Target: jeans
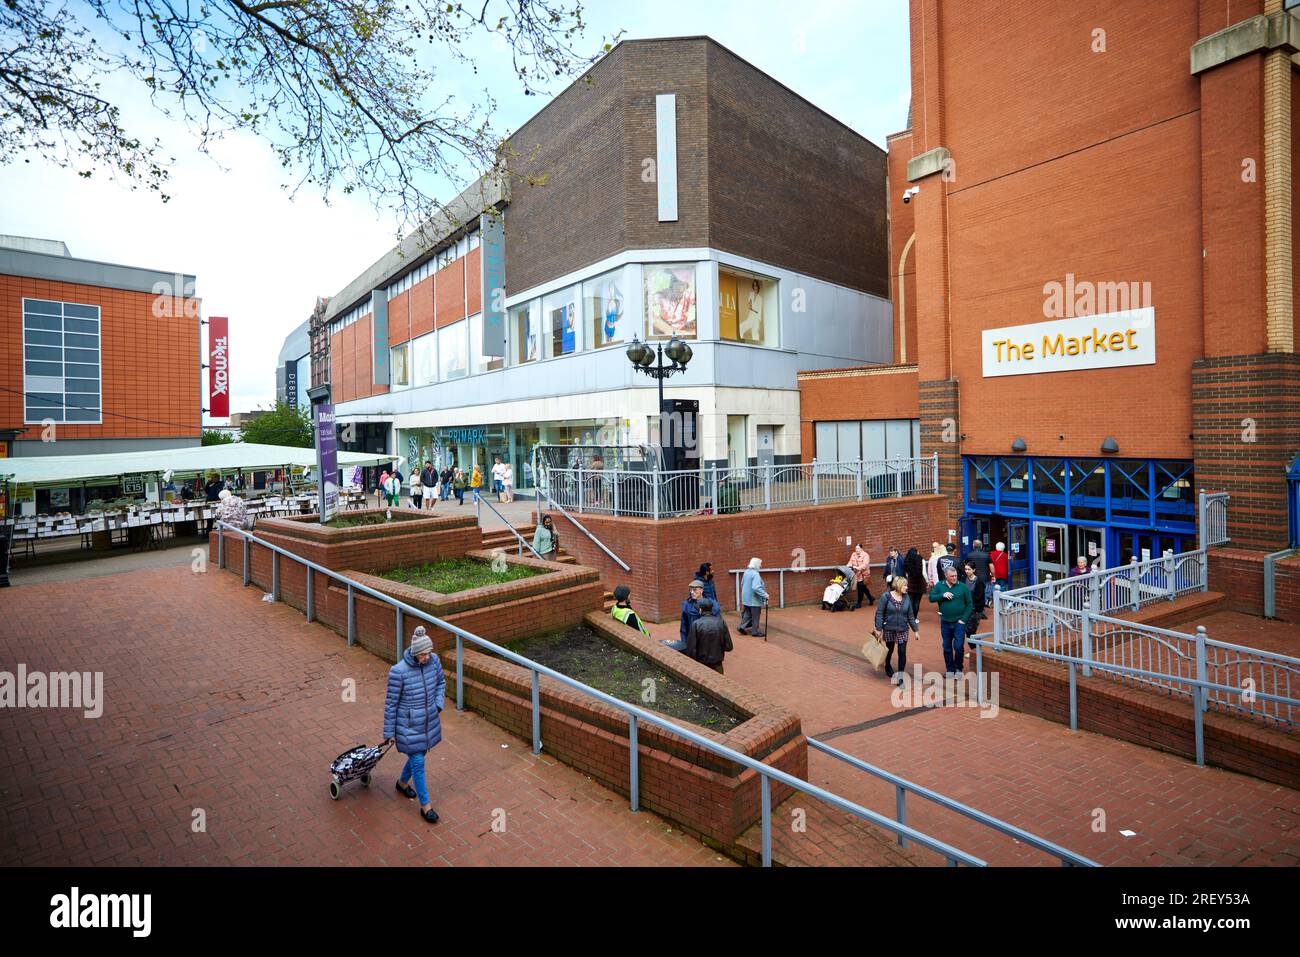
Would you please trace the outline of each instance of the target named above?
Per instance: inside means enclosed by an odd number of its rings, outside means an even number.
[[[399,779],[400,783],[405,784],[412,780],[417,794],[417,799],[422,807],[429,803],[429,795],[427,787],[425,769],[426,753],[409,754]]]
[[[960,672],[964,670],[964,657],[965,623],[961,621],[952,622],[946,621],[941,621],[941,633],[946,672]]]
[[[499,501],[503,490],[503,482],[495,478],[492,483],[492,490],[497,496]]]
[[[443,482],[440,486],[441,493],[440,497],[444,502],[450,498],[450,483]]]
[[[458,504],[463,505],[464,501],[464,489],[456,488],[458,489],[454,489],[454,493],[457,500]]]
[[[681,652],[685,650],[686,646],[686,641],[681,639],[674,641],[662,640],[662,643],[667,647],[673,650]]]

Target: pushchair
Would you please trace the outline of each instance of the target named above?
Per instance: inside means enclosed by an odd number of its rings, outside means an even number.
[[[849,606],[846,596],[853,582],[853,571],[845,567],[841,567],[836,572],[823,592],[822,609],[833,612],[847,610]]]
[[[363,786],[369,786],[372,771],[393,744],[389,742],[376,746],[360,746],[349,749],[338,756],[331,765],[331,781],[329,788],[331,798],[336,800],[340,797],[342,784],[358,778]]]

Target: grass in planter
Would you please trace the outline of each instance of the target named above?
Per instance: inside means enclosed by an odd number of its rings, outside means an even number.
[[[498,572],[493,569],[491,563],[467,558],[458,558],[439,561],[418,566],[401,567],[378,573],[378,577],[445,594],[453,593],[530,577],[542,572],[526,566],[507,563],[504,571]]]
[[[513,651],[626,702],[724,733],[738,725],[743,719],[712,697],[694,686],[671,675],[646,658],[628,651],[583,625],[568,632],[522,639],[504,645]],[[654,701],[647,703],[644,699],[647,678],[654,682]]]
[[[323,524],[327,527],[334,528],[346,528],[384,524],[387,520],[383,514],[365,514],[367,515],[353,516],[340,515]]]

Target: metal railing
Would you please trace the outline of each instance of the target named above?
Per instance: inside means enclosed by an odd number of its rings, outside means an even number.
[[[764,574],[774,572],[778,574],[778,586],[779,590],[777,607],[785,608],[785,573],[799,574],[815,571],[837,571],[849,568],[847,563],[835,566],[825,565],[771,568],[763,567],[758,570]],[[726,573],[734,575],[736,602],[735,608],[739,609],[741,605],[742,578],[747,569],[728,569]],[[874,563],[869,567],[883,569],[885,563]],[[846,596],[850,593],[846,591]]]
[[[246,585],[251,582],[251,544],[256,544],[272,553],[272,594],[278,602],[280,591],[279,559],[286,558],[347,587],[347,646],[355,645],[355,597],[358,592],[394,608],[397,658],[401,659],[407,617],[422,621],[453,635],[456,641],[456,710],[464,711],[464,643],[468,642],[529,671],[531,679],[532,737],[533,754],[541,753],[540,680],[541,675],[627,714],[629,724],[630,810],[640,811],[638,726],[643,722],[663,729],[707,751],[759,774],[761,793],[761,855],[763,866],[772,866],[772,824],[771,781],[778,782],[942,855],[949,865],[987,866],[986,862],[955,847],[783,771],[727,747],[658,715],[598,690],[401,601],[240,529],[218,521],[215,527],[241,536],[243,547],[243,578]],[[314,621],[314,574],[307,574],[305,613],[308,621]],[[225,568],[225,534],[218,534],[218,568]]]
[[[484,504],[501,520],[505,527],[517,540],[519,545],[518,554],[522,556],[525,547],[538,559],[543,558],[536,550],[518,531],[484,496],[480,495],[476,500],[476,519],[481,528],[482,524],[481,511]]]
[[[938,493],[938,453],[924,457],[729,467],[714,465],[693,470],[662,471],[653,465],[647,469],[544,469],[548,497],[569,511],[660,519],[702,513],[725,514],[736,512],[838,502],[874,500]]]
[[[1150,604],[1172,601],[1184,595],[1208,590],[1208,556],[1205,548],[1171,555],[1067,577],[1054,581],[1050,578],[1040,584],[999,592],[1003,597],[1039,602],[1100,614],[1124,610],[1136,611]]]
[[[1190,695],[1189,682],[1200,681],[1232,689],[1231,693],[1209,692],[1202,697],[1203,707],[1291,727],[1298,724],[1294,689],[1300,688],[1300,658],[1210,639],[1203,625],[1190,634],[1097,614],[1089,609],[1049,603],[1004,592],[995,594],[993,646],[1042,654],[1066,654],[1076,659],[1087,679],[1095,670],[1113,680],[1154,688],[1171,695]]]
[[[548,507],[559,512],[612,560],[625,571],[631,571],[631,567],[562,506],[551,497],[549,490],[544,493],[541,489],[536,490],[537,512],[541,515],[541,496],[545,493],[548,503]]]
[[[1211,493],[1200,491],[1198,498],[1198,520],[1199,542],[1201,548],[1229,543],[1230,539],[1228,532],[1228,503],[1230,496],[1227,492]]]
[[[939,793],[909,781],[810,737],[805,740],[813,748],[885,781],[895,787],[896,821],[905,825],[907,817],[907,794],[913,793],[1028,845],[1058,858],[1064,867],[1101,867],[1098,863],[1025,830]],[[906,838],[901,835],[897,838],[900,847],[907,847]]]
[[[1250,699],[1251,703],[1258,700],[1275,703],[1278,713],[1284,708],[1291,715],[1300,704],[1300,698],[1260,691],[1251,686],[1232,686],[1209,680],[1202,674],[1195,678],[1159,673],[1146,669],[1063,652],[1047,651],[1038,648],[998,642],[996,635],[992,640],[972,636],[967,640],[976,650],[976,686],[978,703],[983,704],[984,669],[983,656],[985,648],[1004,653],[1023,654],[1037,659],[1066,664],[1068,669],[1070,729],[1078,730],[1077,673],[1081,666],[1087,678],[1093,668],[1106,674],[1154,684],[1160,682],[1180,686],[1192,705],[1196,762],[1199,767],[1205,764],[1203,715],[1212,700]],[[1197,651],[1198,666],[1209,661],[1204,652]],[[1206,641],[1203,629],[1198,632],[1196,640],[1202,646]],[[1235,710],[1245,710],[1242,705],[1236,705]],[[1068,609],[1058,609],[1066,613],[1073,613]],[[1230,649],[1240,646],[1222,645]]]

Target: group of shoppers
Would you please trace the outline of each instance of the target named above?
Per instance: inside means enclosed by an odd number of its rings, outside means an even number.
[[[687,586],[687,596],[681,608],[678,640],[661,640],[665,646],[682,653],[719,673],[724,673],[723,664],[726,654],[734,649],[729,627],[721,616],[721,606],[717,599],[712,566],[706,562],[700,566],[695,577]],[[650,633],[631,605],[631,589],[622,583],[614,589],[615,604],[611,610],[611,617],[649,637]]]
[[[476,463],[468,473],[460,467],[449,465],[438,472],[428,460],[422,466],[411,474],[408,488],[412,507],[416,509],[433,509],[439,501],[449,501],[454,497],[458,505],[464,505],[467,490],[474,501],[478,501],[485,482],[483,471]],[[398,466],[394,465],[391,470],[386,469],[381,473],[375,493],[381,504],[395,507],[401,505],[402,485],[406,481]],[[513,466],[496,455],[491,471],[491,488],[499,502],[512,502],[514,498]]]

